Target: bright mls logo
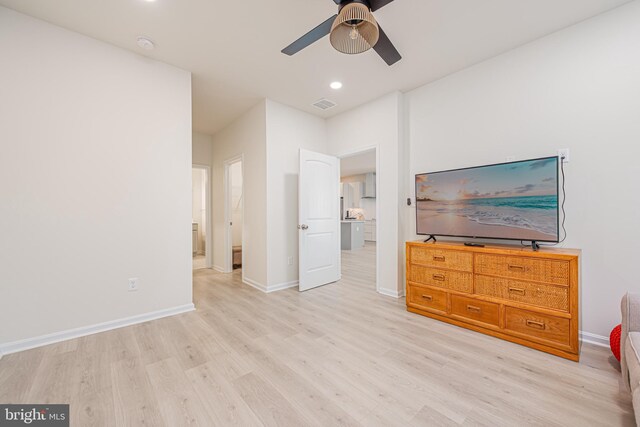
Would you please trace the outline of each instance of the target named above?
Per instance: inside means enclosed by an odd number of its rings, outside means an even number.
[[[0,405],[0,427],[25,426],[68,427],[69,425],[69,405],[65,404],[58,404],[54,405]]]

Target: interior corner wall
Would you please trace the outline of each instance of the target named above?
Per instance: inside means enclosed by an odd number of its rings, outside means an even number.
[[[225,194],[225,162],[237,156],[243,156],[244,213],[243,230],[243,281],[265,291],[267,282],[267,238],[266,234],[267,222],[266,208],[267,204],[266,145],[266,101],[262,101],[250,110],[213,136],[212,165],[212,211],[213,233],[213,266],[216,270],[225,271],[225,235],[226,231],[224,198]]]
[[[213,158],[213,137],[209,135],[196,132],[192,132],[192,164],[207,166],[211,167]]]
[[[613,327],[620,322],[620,300],[625,292],[638,289],[635,246],[640,239],[638,216],[640,205],[637,172],[640,155],[640,53],[640,2],[632,2],[619,8],[539,40],[413,91],[405,95],[410,116],[409,136],[411,153],[410,174],[501,162],[509,155],[521,159],[556,155],[559,148],[570,148],[572,161],[566,165],[567,209],[567,240],[562,246],[582,249],[581,330],[605,339]],[[416,238],[414,222],[408,238]]]
[[[326,124],[324,119],[312,115],[267,99],[266,104],[267,158],[267,224],[268,290],[280,289],[297,285],[298,281],[298,196],[299,150],[304,149],[323,153],[327,152]]]
[[[327,120],[328,154],[341,156],[374,147],[378,147],[378,167],[376,171],[378,183],[377,190],[378,215],[377,219],[377,252],[378,290],[386,295],[399,296],[404,295],[403,274],[404,261],[398,254],[399,242],[405,238],[401,233],[405,216],[401,214],[400,201],[402,196],[401,189],[401,166],[404,152],[402,147],[405,143],[402,132],[402,94],[395,92],[369,103],[334,117]]]
[[[0,147],[0,195],[0,349],[58,337],[84,328],[192,305],[191,246],[191,83],[190,73],[13,11],[0,6]],[[139,278],[139,291],[128,293],[128,278]]]

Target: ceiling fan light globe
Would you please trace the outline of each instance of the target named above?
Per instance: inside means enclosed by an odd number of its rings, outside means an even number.
[[[343,7],[333,24],[330,34],[330,42],[335,49],[346,54],[357,54],[362,53],[372,48],[377,42],[379,38],[379,28],[375,19],[367,6],[360,3],[351,3]]]
[[[356,40],[359,36],[359,33],[356,27],[354,26],[350,32],[350,34],[349,35],[352,40]]]

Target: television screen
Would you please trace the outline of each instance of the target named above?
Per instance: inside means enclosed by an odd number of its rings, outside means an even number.
[[[558,187],[558,157],[544,158],[416,175],[417,234],[425,235],[504,239],[549,242],[557,242],[559,238]]]

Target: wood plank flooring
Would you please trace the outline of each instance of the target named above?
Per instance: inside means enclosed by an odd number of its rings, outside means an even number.
[[[579,364],[406,312],[403,298],[398,300],[375,293],[375,246],[369,243],[365,249],[343,253],[343,281],[300,294],[296,288],[266,295],[241,283],[239,271],[226,275],[207,270],[194,271],[194,298],[197,311],[2,357],[0,361],[0,403],[70,403],[73,426],[262,426],[600,426],[634,426],[630,397],[619,391],[620,376],[606,349],[584,344]]]

